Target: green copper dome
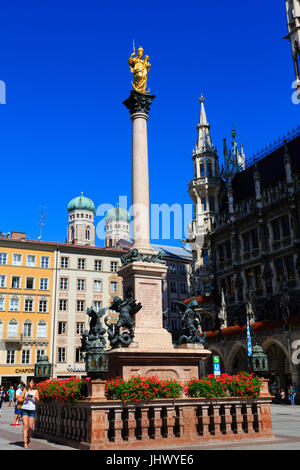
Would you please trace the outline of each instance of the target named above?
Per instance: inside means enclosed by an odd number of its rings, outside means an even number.
[[[123,221],[129,223],[130,223],[130,216],[128,212],[124,209],[123,209],[118,206],[115,208],[111,209],[106,213],[105,220],[106,224],[107,222],[116,221]]]
[[[95,215],[95,206],[92,200],[88,198],[83,196],[83,193],[81,193],[81,196],[73,199],[69,202],[68,207],[68,211],[81,210],[87,210],[92,211]]]

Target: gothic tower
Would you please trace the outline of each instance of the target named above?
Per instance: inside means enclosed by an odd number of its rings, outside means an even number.
[[[295,74],[296,82],[295,87],[300,93],[300,69],[299,65],[300,51],[300,0],[286,0],[286,8],[288,31],[288,35],[283,39],[289,39],[292,49],[292,56],[294,64],[295,70]]]
[[[203,94],[199,99],[201,104],[200,117],[197,127],[197,140],[196,147],[193,151],[193,169],[194,175],[192,180],[189,185],[189,194],[193,202],[194,208],[194,217],[190,227],[190,232],[188,237],[193,251],[194,267],[192,294],[197,295],[206,295],[210,293],[211,285],[210,258],[209,233],[211,232],[214,221],[219,209],[218,197],[220,189],[220,179],[219,162],[217,152],[213,145],[210,133],[210,126],[207,120],[204,104]]]

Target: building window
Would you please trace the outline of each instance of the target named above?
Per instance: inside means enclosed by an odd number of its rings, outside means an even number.
[[[27,263],[26,263],[28,267],[35,267],[36,263],[36,256],[32,255],[27,255]]]
[[[218,247],[219,260],[222,261],[224,261],[224,245],[222,244],[221,243]]]
[[[207,175],[208,177],[212,177],[212,164],[208,162],[207,165]]]
[[[0,288],[5,288],[6,286],[6,275],[0,275]]]
[[[225,244],[226,255],[226,259],[231,260],[232,258],[232,247],[231,242],[229,239]]]
[[[170,289],[171,293],[175,293],[177,292],[176,283],[177,282],[172,282],[171,280],[170,285]]]
[[[208,266],[209,262],[208,255],[208,250],[206,249],[202,249],[202,258],[203,266]]]
[[[110,286],[111,293],[117,293],[118,289],[118,283],[114,281],[111,281]]]
[[[21,363],[24,364],[29,364],[30,362],[30,350],[22,350],[21,359]]]
[[[9,310],[12,311],[19,311],[19,298],[11,298],[10,301],[10,305]]]
[[[25,303],[24,308],[25,312],[33,312],[33,300],[31,299],[25,299]]]
[[[85,236],[86,240],[90,240],[90,230],[88,227],[86,230]]]
[[[46,351],[45,350],[37,349],[36,352],[36,362],[38,361],[41,356],[45,355]]]
[[[34,278],[32,277],[27,277],[26,280],[26,289],[34,289]]]
[[[41,268],[49,268],[49,262],[50,258],[47,256],[41,256]]]
[[[211,197],[210,195],[209,200],[209,210],[213,212],[215,211],[215,202],[214,197]]]
[[[84,291],[85,289],[85,279],[78,279],[77,282],[77,290],[80,291]]]
[[[280,240],[281,237],[280,232],[280,226],[279,219],[276,220],[272,222],[273,240],[276,241]]]
[[[102,288],[101,281],[101,280],[94,280],[94,292],[101,292],[101,286]]]
[[[3,337],[3,323],[4,322],[0,321],[0,339],[4,338]]]
[[[284,266],[283,259],[279,259],[274,262],[274,263],[276,270],[277,278],[279,282],[282,282],[284,277]]]
[[[259,247],[258,233],[257,229],[255,229],[250,232],[251,233],[251,237],[252,249],[258,249]]]
[[[250,235],[251,234],[247,233],[243,235],[243,240],[244,252],[246,253],[250,252]]]
[[[4,298],[2,297],[0,297],[0,311],[4,311]]]
[[[7,265],[7,253],[0,253],[0,265]]]
[[[182,264],[181,264],[179,268],[180,270],[180,275],[186,275],[186,266]]]
[[[11,283],[11,288],[14,289],[19,289],[20,287],[20,277],[18,276],[12,276]]]
[[[68,288],[68,278],[60,278],[60,289],[63,290],[67,290]]]
[[[258,289],[262,289],[263,287],[263,282],[262,278],[261,267],[259,266],[255,266],[254,269],[254,275],[256,287]]]
[[[77,300],[77,312],[84,312],[85,305],[85,301],[83,300]]]
[[[204,198],[201,198],[201,206],[202,212],[205,212],[207,209],[207,204],[205,196]]]
[[[288,276],[288,280],[292,280],[296,279],[295,271],[294,262],[293,256],[290,256],[286,258],[285,259],[286,268]]]
[[[68,268],[69,262],[69,258],[65,257],[62,257],[61,260],[61,268],[66,269]]]
[[[75,362],[82,362],[84,361],[84,357],[83,353],[78,346],[75,351]]]
[[[59,335],[66,334],[67,328],[67,324],[68,323],[64,322],[59,321],[58,324],[58,333]]]
[[[78,261],[78,269],[80,270],[84,270],[85,268],[85,264],[86,260],[81,258],[79,258]]]
[[[59,347],[58,350],[58,361],[59,363],[66,362],[66,348],[64,347]]]
[[[40,278],[40,290],[48,290],[48,278]]]
[[[15,352],[17,351],[13,350],[9,350],[7,351],[6,364],[14,364],[15,362]]]
[[[37,327],[37,337],[40,338],[46,338],[47,334],[47,326],[46,322],[42,321],[39,321]]]
[[[65,299],[59,299],[59,311],[66,311],[67,309],[67,300]]]
[[[41,299],[40,301],[39,299],[39,312],[42,313],[46,313],[47,311],[48,301],[46,300]]]
[[[94,308],[96,312],[99,312],[101,308],[102,304],[101,301],[94,301]]]
[[[95,271],[102,271],[102,261],[100,260],[95,260]]]
[[[281,218],[282,229],[282,233],[283,237],[287,237],[290,236],[290,229],[289,216],[287,215]]]
[[[170,304],[171,308],[171,312],[175,312],[173,313],[177,312],[177,310],[176,303],[173,301],[172,300]]]
[[[111,272],[117,272],[118,270],[118,262],[112,261],[111,264]]]
[[[203,163],[201,163],[200,166],[200,177],[204,177],[205,175],[205,168]]]
[[[186,285],[185,283],[181,283],[180,286],[180,293],[182,294],[186,294]]]
[[[18,334],[18,325],[17,321],[11,321],[8,323],[8,327],[7,336],[9,338],[17,338]]]
[[[84,323],[82,322],[77,322],[76,325],[76,334],[82,334],[84,330]]]
[[[170,263],[169,267],[169,271],[172,273],[176,273],[176,264],[174,263]]]
[[[13,260],[12,264],[15,266],[21,266],[22,264],[22,255],[20,254],[13,254]]]

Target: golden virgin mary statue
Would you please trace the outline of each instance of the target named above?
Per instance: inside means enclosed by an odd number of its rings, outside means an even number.
[[[150,93],[150,89],[147,91],[146,89],[147,85],[147,81],[149,70],[151,65],[148,61],[149,57],[147,54],[143,60],[142,58],[144,50],[140,47],[136,56],[135,55],[135,51],[132,53],[128,61],[130,68],[131,72],[133,73],[134,83],[131,82],[133,89],[138,92],[146,94]]]

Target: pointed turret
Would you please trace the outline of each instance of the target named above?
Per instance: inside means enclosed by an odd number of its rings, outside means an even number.
[[[205,100],[202,94],[200,98],[198,98],[201,104],[200,114],[200,118],[197,127],[198,136],[197,137],[197,141],[196,152],[213,152],[214,149],[213,146],[210,134],[210,126],[207,120],[204,104]]]

